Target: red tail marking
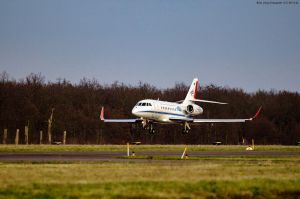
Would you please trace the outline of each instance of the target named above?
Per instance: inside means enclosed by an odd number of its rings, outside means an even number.
[[[194,99],[198,98],[197,97],[197,93],[198,85],[198,81],[196,81],[195,90],[194,95]]]

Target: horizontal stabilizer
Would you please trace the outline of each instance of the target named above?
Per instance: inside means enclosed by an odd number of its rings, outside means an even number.
[[[189,100],[192,101],[199,102],[208,103],[221,104],[226,104],[228,103],[214,101],[205,100],[199,99],[192,99],[194,100]]]
[[[190,99],[187,101],[196,102],[210,103],[213,104],[227,104],[229,103],[223,102],[211,101],[207,100],[195,99]],[[185,100],[178,100],[180,101],[176,101],[176,103],[181,103]]]
[[[196,102],[210,103],[217,104],[223,104],[224,105],[229,103],[221,102],[213,101],[198,99],[190,99],[187,101]],[[178,100],[180,101],[176,101],[176,103],[181,103],[185,100]]]

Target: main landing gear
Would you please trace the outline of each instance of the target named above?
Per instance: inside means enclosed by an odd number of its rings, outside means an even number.
[[[155,129],[153,123],[150,123],[149,126],[149,134],[154,134],[155,133]]]
[[[184,127],[182,131],[182,134],[187,134],[191,128],[188,122],[185,122],[184,125]]]

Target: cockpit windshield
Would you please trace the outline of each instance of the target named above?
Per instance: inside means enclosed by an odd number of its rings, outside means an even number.
[[[136,106],[152,106],[152,104],[151,103],[147,103],[143,102],[144,103],[140,102],[139,103],[138,102]]]

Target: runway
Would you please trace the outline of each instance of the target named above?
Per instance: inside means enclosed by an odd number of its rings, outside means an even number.
[[[97,152],[0,152],[0,161],[16,161],[20,160],[37,161],[70,161],[74,160],[83,161],[131,161],[136,159],[132,159],[120,158],[127,155],[127,151],[99,151]],[[300,151],[188,151],[188,156],[222,156],[226,157],[233,156],[300,156]],[[183,151],[135,151],[135,155],[172,156],[176,156],[180,157]]]

